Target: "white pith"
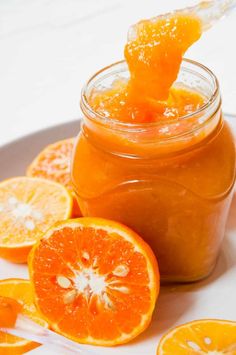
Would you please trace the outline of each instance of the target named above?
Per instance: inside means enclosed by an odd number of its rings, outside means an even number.
[[[193,350],[199,352],[197,353],[204,355],[202,354],[213,355],[223,355],[224,353],[225,352],[217,351],[206,351],[206,349],[202,349],[196,342],[191,341],[187,341],[187,345]],[[212,341],[211,338],[207,337],[204,338],[204,343],[208,345],[210,345]],[[208,341],[205,340],[208,339]]]
[[[42,221],[43,219],[43,215],[41,211],[34,208],[30,203],[26,203],[23,201],[18,200],[15,196],[10,196],[6,202],[1,204],[0,208],[0,212],[12,216],[12,217],[16,223],[20,224],[30,231],[33,231],[36,227],[37,222]]]
[[[59,286],[63,289],[67,290],[64,296],[64,300],[65,304],[71,303],[75,300],[78,295],[82,294],[86,299],[89,304],[93,296],[97,296],[98,302],[103,304],[107,309],[113,308],[114,306],[109,296],[109,291],[114,290],[125,294],[129,294],[129,288],[122,285],[122,277],[128,276],[129,269],[126,265],[122,264],[115,268],[111,273],[104,275],[99,274],[96,266],[94,269],[94,262],[93,266],[89,268],[85,268],[85,267],[80,270],[74,270],[74,275],[71,279],[64,276],[58,275],[56,279]],[[121,271],[118,278],[116,274],[117,270]],[[117,278],[108,278],[109,275],[112,275]],[[89,254],[86,252],[86,257]],[[125,270],[125,273],[121,273]],[[73,283],[73,289],[71,287]]]
[[[90,269],[84,269],[80,272],[76,272],[76,276],[74,280],[75,288],[81,293],[88,293],[101,296],[100,295],[106,290],[107,284],[105,280],[107,278],[105,277],[95,273],[92,268]]]

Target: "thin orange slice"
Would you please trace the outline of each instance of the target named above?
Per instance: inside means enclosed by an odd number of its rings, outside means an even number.
[[[11,298],[11,304],[15,307],[13,302],[16,301],[22,306],[20,310],[22,314],[26,315],[33,320],[44,327],[48,327],[47,322],[42,319],[38,313],[35,307],[33,302],[33,298],[32,289],[29,281],[21,279],[7,279],[5,280],[0,280],[0,296],[3,297]],[[22,354],[30,350],[39,346],[39,344],[20,338],[1,332],[0,333],[0,355],[15,355]]]
[[[62,140],[45,147],[33,161],[28,168],[26,172],[27,176],[45,178],[62,184],[72,193],[73,197],[73,216],[78,218],[81,214],[77,199],[74,192],[70,174],[70,170],[72,153],[73,148],[75,139],[73,138],[68,139]]]
[[[68,219],[71,215],[72,201],[71,197],[67,189],[60,184],[43,179],[24,177],[18,177],[0,182],[0,256],[14,262],[26,262],[29,251],[42,234],[52,226],[58,220]]]
[[[204,354],[213,355],[223,354],[228,355],[236,355],[236,322],[213,319],[205,319],[191,322],[175,328],[166,334],[161,340],[157,350],[157,355],[195,355],[199,354],[204,355]]]
[[[134,232],[121,224],[103,219],[95,218],[80,218],[59,223],[47,232],[32,250],[29,257],[29,266],[31,278],[34,288],[36,303],[43,316],[54,330],[78,342],[96,345],[111,346],[128,342],[146,329],[150,322],[159,290],[159,272],[155,257],[149,246]]]
[[[21,312],[22,308],[20,304],[15,300],[11,298],[3,296],[0,296],[0,328],[10,328],[14,327],[15,324],[17,319],[18,314]]]

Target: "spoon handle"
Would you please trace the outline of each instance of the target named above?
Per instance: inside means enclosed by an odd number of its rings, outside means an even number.
[[[24,338],[33,341],[37,342],[41,344],[49,345],[54,347],[58,354],[62,353],[63,349],[63,354],[70,355],[74,354],[83,355],[98,355],[98,353],[94,351],[87,349],[86,346],[78,344],[50,330],[42,327],[23,315],[19,314],[14,328],[0,329],[9,334]]]
[[[174,14],[191,14],[198,17],[202,23],[202,30],[205,31],[212,27],[217,21],[229,14],[236,8],[236,0],[211,0],[207,1],[203,1],[193,6],[179,9],[173,11],[165,14],[156,16],[150,19],[154,22],[167,17],[168,16]],[[128,40],[134,40],[137,36],[137,25],[134,25],[129,28],[128,35]]]
[[[212,27],[217,21],[229,14],[233,10],[236,8],[236,0],[214,0],[210,1],[203,1],[198,4],[195,6],[191,7],[181,10],[178,11],[183,12],[191,12],[196,15],[200,18],[203,24],[203,30],[205,31]]]

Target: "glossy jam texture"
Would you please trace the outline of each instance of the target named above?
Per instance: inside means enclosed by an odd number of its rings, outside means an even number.
[[[93,90],[90,99],[90,104],[97,113],[107,117],[125,122],[138,123],[143,123],[154,122],[168,118],[178,118],[195,111],[204,104],[204,97],[188,88],[176,86],[172,86],[178,75],[183,55],[190,45],[197,41],[201,35],[201,24],[198,18],[188,15],[180,15],[176,14],[163,17],[155,21],[151,20],[142,21],[131,28],[129,37],[133,37],[128,42],[125,48],[125,57],[130,73],[130,80],[119,79],[115,80],[110,88]]]
[[[170,88],[176,79],[179,71],[183,56],[189,47],[200,38],[202,32],[200,19],[189,14],[183,15],[177,13],[160,17],[162,18],[141,21],[133,27],[130,31],[132,35],[125,48],[125,57],[128,64],[131,77],[131,91],[135,98],[139,97],[152,98],[158,100],[167,100]]]
[[[170,89],[168,98],[164,103],[153,99],[137,100],[135,101],[131,98],[127,89],[128,85],[125,81],[120,80],[115,82],[114,81],[112,88],[104,90],[93,90],[93,91],[90,97],[90,103],[95,111],[99,114],[106,117],[128,123],[141,123],[164,122],[167,120],[172,120],[177,119],[194,112],[200,108],[206,101],[203,95],[201,95],[187,87],[181,86],[175,86]]]

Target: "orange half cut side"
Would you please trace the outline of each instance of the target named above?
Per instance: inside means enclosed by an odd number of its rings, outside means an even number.
[[[42,235],[46,231],[57,221],[70,218],[72,206],[72,199],[67,189],[60,184],[47,180],[38,178],[20,177],[16,177],[4,181],[0,183],[0,256],[14,262],[22,263],[27,261],[28,254],[31,248]]]
[[[27,170],[26,175],[32,177],[38,177],[48,179],[60,183],[66,187],[73,196],[73,217],[77,217],[81,216],[81,213],[76,196],[74,192],[72,183],[71,178],[71,165],[72,153],[75,140],[74,138],[68,138],[54,143],[47,146],[39,153],[30,165]]]
[[[32,250],[29,259],[30,278],[34,287],[36,305],[54,330],[78,342],[95,345],[112,346],[128,342],[146,329],[151,320],[159,290],[159,273],[156,259],[150,247],[134,232],[121,224],[103,219],[95,218],[80,218],[59,223],[48,231]]]

